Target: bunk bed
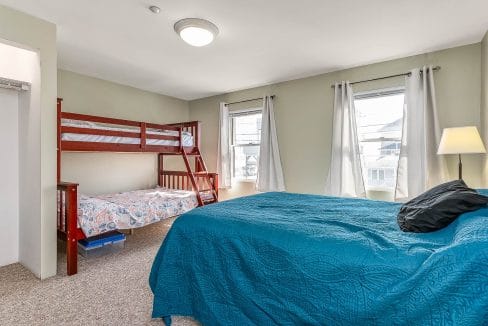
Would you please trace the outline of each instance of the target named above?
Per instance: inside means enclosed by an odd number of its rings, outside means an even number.
[[[89,229],[81,218],[86,212],[80,204],[88,203],[87,207],[97,207],[96,201],[102,202],[103,210],[110,212],[111,206],[115,217],[124,201],[132,200],[133,204],[140,198],[144,200],[155,193],[150,199],[153,206],[141,211],[154,214],[142,218],[147,220],[128,223],[120,228],[132,228],[142,226],[166,217],[178,215],[196,206],[202,206],[218,201],[218,174],[208,172],[200,151],[201,124],[197,121],[168,124],[164,125],[65,112],[62,112],[62,99],[57,100],[57,186],[58,198],[57,221],[58,235],[67,241],[67,275],[77,274],[78,240],[109,231],[110,229],[95,228]],[[61,152],[107,152],[158,153],[158,187],[149,193],[148,190],[94,197],[84,196],[78,193],[78,183],[61,182]],[[169,171],[164,169],[164,155],[177,155],[183,158],[186,171]],[[163,207],[168,211],[161,214],[155,214],[154,200],[157,196],[159,207]],[[177,203],[178,210],[169,210],[167,200]],[[106,218],[110,219],[111,214],[105,214]],[[106,199],[110,195],[110,202]],[[123,206],[124,211],[129,209]]]

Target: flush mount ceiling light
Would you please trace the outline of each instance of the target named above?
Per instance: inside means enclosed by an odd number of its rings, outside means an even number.
[[[219,33],[217,26],[209,21],[203,19],[193,18],[187,18],[179,21],[173,26],[177,34],[187,43],[193,46],[199,47],[207,45],[211,43]]]

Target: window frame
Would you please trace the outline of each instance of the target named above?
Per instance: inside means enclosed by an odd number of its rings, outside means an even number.
[[[258,143],[251,143],[247,144],[235,145],[236,139],[235,121],[234,118],[239,117],[258,114],[262,115],[263,107],[253,107],[255,108],[250,108],[233,110],[229,110],[229,144],[231,151],[231,178],[232,182],[247,182],[256,183],[257,177],[251,179],[237,178],[235,175],[235,147],[257,146],[261,147],[261,141]]]
[[[372,99],[373,98],[391,96],[403,94],[405,96],[406,86],[399,86],[395,87],[383,88],[353,93],[353,100],[355,105],[356,100]],[[364,171],[365,165],[363,165],[363,154],[360,154],[361,166],[362,170],[363,169],[363,179],[366,187],[368,185],[370,176],[368,170]],[[399,140],[396,138],[392,138],[381,137],[375,138],[368,139],[368,142],[383,142],[387,141],[396,142]],[[370,186],[368,190],[395,191],[388,187]],[[371,179],[375,179],[373,176],[373,171],[376,172],[376,180],[379,180],[380,173],[379,169],[385,169],[383,168],[375,167],[371,172]],[[355,112],[355,116],[357,128],[358,137],[359,137],[359,129],[358,112]],[[386,178],[386,171],[383,171],[383,177]],[[401,148],[402,135],[400,138],[400,146]],[[358,143],[362,143],[358,138]],[[364,175],[365,171],[367,175]]]

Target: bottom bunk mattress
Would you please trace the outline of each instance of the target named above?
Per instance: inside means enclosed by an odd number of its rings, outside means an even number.
[[[78,223],[85,235],[89,237],[114,230],[119,229],[129,229],[141,227],[161,220],[167,218],[180,215],[198,206],[198,203],[195,192],[162,188],[158,188],[95,196],[80,195],[79,199],[78,216]]]
[[[402,232],[395,221],[400,204],[376,201],[283,193],[266,193],[197,208],[179,217],[174,223],[155,258],[149,281],[154,294],[153,317],[167,317],[171,315],[191,315],[205,325],[476,325],[486,325],[488,321],[488,208],[464,214],[446,228],[435,232],[419,234]]]

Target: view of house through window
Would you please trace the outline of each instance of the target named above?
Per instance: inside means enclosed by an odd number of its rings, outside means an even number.
[[[254,110],[250,111],[231,114],[231,121],[230,125],[231,129],[232,165],[232,177],[236,180],[256,180],[257,174],[257,167],[260,147],[261,129],[261,121],[262,115],[261,110]]]
[[[374,93],[360,94],[355,95],[354,104],[355,104],[361,160],[365,185],[367,190],[380,190],[393,191],[396,184],[397,169],[400,151],[402,133],[404,98],[404,89],[384,91],[378,91]]]

